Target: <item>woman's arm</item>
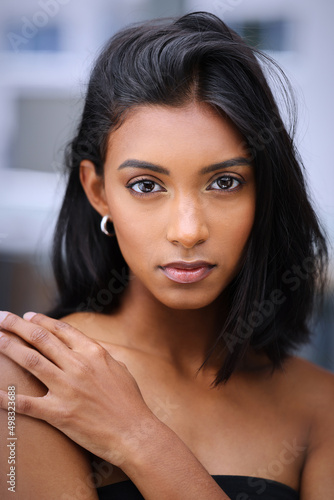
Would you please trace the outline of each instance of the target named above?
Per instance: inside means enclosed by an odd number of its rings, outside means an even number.
[[[45,420],[63,432],[81,446],[109,462],[122,468],[139,488],[147,500],[165,499],[182,500],[197,498],[215,500],[228,500],[228,498],[191,452],[172,430],[156,418],[144,401],[136,382],[123,363],[118,362],[96,342],[69,325],[40,315],[34,316],[29,322],[10,314],[1,323],[2,327],[20,336],[39,350],[37,351],[7,340],[6,333],[0,343],[1,351],[41,380],[50,391],[43,397],[17,396],[17,411],[26,415]],[[0,391],[0,407],[4,408],[6,396]]]
[[[11,395],[8,401],[11,405],[7,406],[7,398],[4,406],[9,409],[10,413],[5,410],[0,410],[0,499],[5,500],[19,499],[30,500],[77,500],[82,499],[97,500],[97,494],[92,483],[92,473],[86,452],[61,432],[44,421],[15,413],[13,411],[17,393],[33,396],[43,396],[47,390],[39,381],[7,357],[0,354],[0,389]],[[21,340],[12,335],[8,335],[14,343],[26,344]]]

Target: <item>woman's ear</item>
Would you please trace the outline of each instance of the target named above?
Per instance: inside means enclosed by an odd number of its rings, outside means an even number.
[[[97,175],[96,171],[95,166],[91,161],[87,160],[83,160],[80,164],[80,180],[83,188],[90,203],[97,212],[102,216],[109,214],[109,208],[106,199],[103,180],[102,176]]]

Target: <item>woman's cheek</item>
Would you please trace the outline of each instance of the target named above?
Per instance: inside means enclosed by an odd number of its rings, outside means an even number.
[[[226,218],[226,223],[223,229],[221,227],[221,245],[222,251],[230,262],[239,267],[240,262],[248,241],[254,223],[255,207],[255,204],[249,199],[247,203],[242,203],[234,210],[230,212]]]
[[[142,220],[133,220],[120,222],[117,226],[117,237],[119,246],[122,254],[125,260],[131,269],[140,269],[144,267],[149,267],[153,260],[153,254],[157,250],[159,243],[155,237],[154,239],[154,227]]]

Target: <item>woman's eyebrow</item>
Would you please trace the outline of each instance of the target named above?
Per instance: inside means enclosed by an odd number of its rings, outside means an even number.
[[[201,169],[199,172],[200,175],[206,174],[220,169],[224,169],[232,167],[244,165],[251,166],[252,162],[245,157],[236,157],[220,162],[212,164]],[[164,167],[153,163],[139,160],[131,159],[126,159],[118,168],[118,170],[129,167],[132,168],[136,168],[147,169],[159,173],[166,175],[170,175],[170,171]]]

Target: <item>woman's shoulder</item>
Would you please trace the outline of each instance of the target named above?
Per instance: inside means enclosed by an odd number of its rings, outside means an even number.
[[[65,322],[76,328],[90,338],[101,343],[107,343],[111,349],[113,345],[117,346],[121,346],[124,341],[121,334],[121,329],[116,315],[98,313],[96,312],[75,312],[61,318],[61,321]]]
[[[291,391],[295,391],[305,397],[312,397],[323,398],[331,394],[334,403],[334,373],[305,359],[298,356],[290,356],[283,367],[282,373],[286,380],[290,385]]]
[[[92,312],[86,311],[88,312],[81,311],[79,312],[74,312],[60,318],[59,320],[67,323],[76,328],[77,328],[87,334],[90,331],[91,327],[96,327],[99,323],[103,315],[99,313]]]
[[[334,373],[311,362],[298,356],[291,356],[287,361],[281,375],[285,401],[290,402],[294,408],[307,418],[309,425],[310,439],[317,439],[324,430],[334,434],[334,421],[332,417],[334,413]]]
[[[6,393],[8,389],[15,395],[11,397],[11,406],[7,408],[14,414],[9,422],[7,411],[0,409],[0,427],[5,436],[8,426],[8,435],[12,436],[12,450],[3,446],[0,450],[0,471],[18,471],[19,479],[15,485],[15,491],[19,498],[47,498],[51,499],[66,498],[77,498],[81,491],[87,500],[97,499],[95,489],[87,482],[91,469],[86,450],[84,450],[71,440],[64,434],[45,421],[21,414],[17,411],[20,395],[32,397],[44,397],[49,389],[38,379],[8,357],[0,352],[0,389]],[[13,342],[30,348],[31,352],[23,354],[30,357],[35,351],[24,340],[14,334],[6,332],[6,342]],[[12,493],[2,485],[0,489],[0,495],[4,500],[11,497]],[[9,451],[11,455],[11,469],[8,461]]]
[[[320,494],[321,498],[328,497],[333,488],[332,471],[332,466],[334,458],[334,374],[329,371],[294,355],[287,363],[286,374],[287,384],[290,384],[289,399],[307,416],[308,428],[308,443],[301,481],[301,491],[305,494],[305,498],[313,498]]]

